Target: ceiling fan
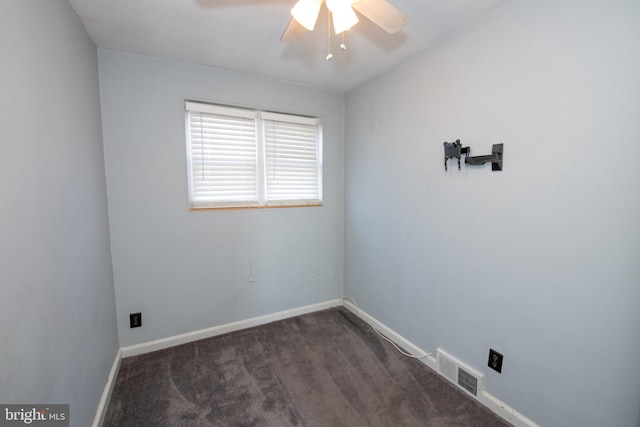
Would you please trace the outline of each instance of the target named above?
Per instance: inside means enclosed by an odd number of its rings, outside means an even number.
[[[408,22],[408,18],[386,0],[327,0],[326,5],[333,19],[333,26],[336,34],[340,34],[349,29],[359,21],[355,11],[364,16],[390,34],[398,32]],[[298,41],[302,38],[306,31],[313,31],[322,5],[325,0],[298,0],[291,10],[292,17],[281,37],[281,42],[290,43]]]

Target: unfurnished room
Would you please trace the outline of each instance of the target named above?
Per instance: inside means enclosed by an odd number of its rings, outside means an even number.
[[[124,427],[129,426],[225,426],[640,427],[640,3],[635,0],[1,0],[0,13],[0,425]]]

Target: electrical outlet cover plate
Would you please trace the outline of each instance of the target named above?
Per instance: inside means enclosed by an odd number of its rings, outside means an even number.
[[[141,313],[131,313],[130,316],[130,328],[142,327],[141,326]]]
[[[500,373],[502,369],[503,355],[492,349],[490,349],[488,364],[489,367]]]

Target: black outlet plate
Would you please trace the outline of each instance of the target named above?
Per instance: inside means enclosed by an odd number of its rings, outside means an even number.
[[[130,328],[142,327],[141,326],[141,313],[131,313],[130,316]]]
[[[488,362],[488,366],[493,369],[499,373],[501,373],[502,368],[503,356],[502,354],[492,349],[490,349],[489,357]]]

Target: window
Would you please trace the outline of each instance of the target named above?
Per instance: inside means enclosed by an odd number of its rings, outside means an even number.
[[[189,193],[190,205],[192,209],[232,207],[317,205],[321,203],[322,197],[321,126],[317,118],[253,110],[187,101],[186,106],[188,167],[189,171]]]

